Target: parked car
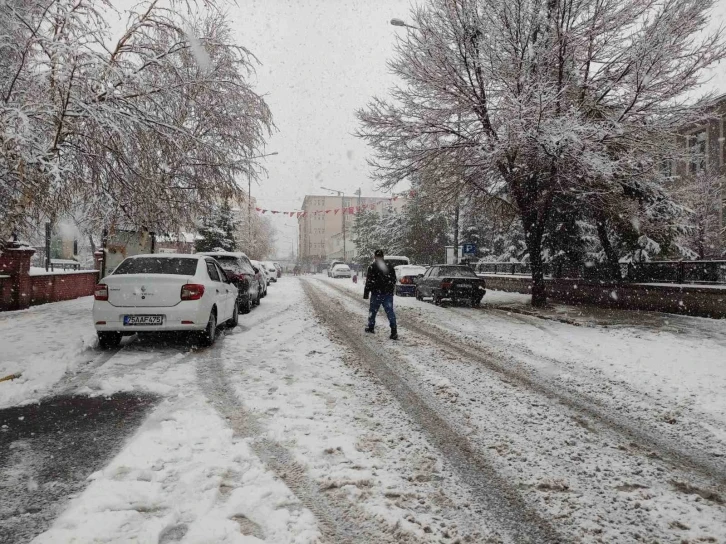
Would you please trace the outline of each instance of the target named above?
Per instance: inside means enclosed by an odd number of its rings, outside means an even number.
[[[449,299],[456,303],[464,301],[469,303],[473,306],[478,306],[485,293],[485,280],[477,276],[473,270],[467,266],[457,265],[434,265],[416,280],[415,296],[419,301],[426,297],[431,297],[434,303],[438,304],[445,299]]]
[[[267,296],[267,289],[270,282],[268,276],[267,270],[265,268],[260,262],[255,260],[250,260],[254,270],[259,273],[259,280],[261,288],[261,297],[263,298]]]
[[[410,265],[399,265],[394,268],[396,275],[395,295],[400,296],[414,296],[416,288],[416,280],[418,276],[425,274],[427,268],[422,266]]]
[[[244,314],[249,313],[253,307],[260,304],[261,296],[259,272],[256,272],[247,256],[241,252],[204,252],[199,254],[214,257],[225,272],[228,279],[238,288],[238,304],[240,312]]]
[[[221,267],[213,258],[202,255],[176,254],[143,254],[127,258],[96,286],[92,314],[100,345],[104,348],[116,347],[123,336],[143,332],[189,331],[198,334],[201,344],[210,345],[214,343],[218,326],[223,323],[233,326],[238,325],[239,311],[237,303],[238,290],[228,279]]]
[[[348,265],[344,264],[339,264],[334,266],[331,272],[331,278],[352,278],[353,274],[352,270]]]
[[[275,267],[277,271],[277,278],[281,278],[283,271],[283,270],[280,264],[276,262],[272,262]]]
[[[277,270],[273,263],[268,261],[260,263],[264,266],[266,270],[268,275],[271,282],[277,282]]]
[[[329,265],[327,269],[327,275],[328,277],[332,277],[332,271],[334,267],[341,264],[346,264],[342,261],[338,260],[333,260]]]
[[[408,257],[391,255],[392,256],[384,256],[384,260],[388,266],[394,268],[398,266],[405,265],[410,265],[410,260]]]

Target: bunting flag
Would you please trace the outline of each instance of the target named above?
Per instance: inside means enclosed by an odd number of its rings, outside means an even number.
[[[322,210],[309,211],[289,211],[271,210],[255,207],[255,211],[263,215],[269,212],[274,215],[280,214],[291,217],[305,217],[310,214],[315,215],[323,214],[326,215],[332,212],[336,216],[339,212],[342,214],[354,215],[366,210],[373,210],[379,205],[383,203],[396,201],[400,198],[413,197],[416,193],[412,190],[405,194],[395,195],[390,198],[382,199],[376,202],[367,204],[362,204],[359,206],[353,206]]]

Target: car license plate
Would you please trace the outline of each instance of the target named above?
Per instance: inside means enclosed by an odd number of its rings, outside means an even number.
[[[161,325],[163,322],[163,315],[125,315],[123,321],[124,325]]]
[[[474,288],[473,287],[473,286],[469,284],[462,284],[457,286],[458,289],[462,289],[466,290]]]

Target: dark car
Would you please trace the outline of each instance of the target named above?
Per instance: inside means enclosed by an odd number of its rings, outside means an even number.
[[[474,271],[467,266],[457,265],[434,265],[426,271],[426,273],[418,277],[416,284],[415,296],[419,301],[426,297],[431,297],[434,303],[438,304],[445,299],[449,299],[454,303],[465,302],[475,306],[479,305],[485,293],[485,281],[476,275]]]
[[[231,283],[237,287],[238,291],[238,297],[237,302],[240,313],[249,313],[253,306],[259,305],[262,294],[260,287],[260,277],[259,272],[255,270],[247,256],[243,253],[239,252],[215,252],[201,253],[204,255],[214,257],[226,274]]]

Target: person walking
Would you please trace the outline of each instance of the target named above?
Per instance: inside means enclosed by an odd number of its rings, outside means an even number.
[[[379,249],[374,252],[374,262],[368,267],[364,289],[364,299],[370,299],[368,322],[365,332],[374,334],[376,314],[382,305],[388,318],[391,330],[390,339],[394,340],[398,340],[396,318],[393,306],[393,298],[396,280],[395,270],[384,261],[384,255],[383,251]]]

